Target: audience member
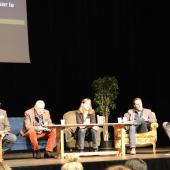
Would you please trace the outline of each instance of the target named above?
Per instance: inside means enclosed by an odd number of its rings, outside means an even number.
[[[148,168],[147,163],[143,160],[139,158],[134,158],[127,160],[125,163],[125,165],[133,170],[147,170]]]
[[[143,108],[143,106],[141,98],[137,98],[133,99],[133,109],[129,109],[127,114],[126,112],[124,116],[125,117],[126,117],[129,122],[130,120],[133,124],[131,126],[130,125],[128,130],[129,134],[129,138],[130,148],[131,149],[130,154],[136,154],[136,140],[135,135],[138,131],[138,133],[147,132],[148,130],[149,125],[153,122],[157,122],[157,120],[155,116],[150,109]]]
[[[131,169],[124,165],[112,165],[108,167],[104,170],[131,170]]]
[[[77,124],[85,124],[96,123],[96,118],[94,109],[92,107],[91,99],[86,98],[84,99],[83,99],[77,112],[76,113],[76,118]],[[98,127],[96,126],[91,127],[83,126],[79,126],[76,131],[77,133],[77,138],[78,148],[80,152],[84,151],[84,145],[85,137],[89,136],[87,135],[91,136],[93,151],[97,151],[98,150],[97,137],[97,133]]]
[[[83,163],[79,162],[78,157],[79,159],[78,155],[72,154],[68,155],[66,155],[65,158],[65,163],[62,165],[61,170],[83,170],[84,169],[82,164]]]
[[[3,154],[11,148],[13,144],[17,139],[16,135],[11,133],[10,132],[10,127],[11,129],[7,114],[6,110],[0,109],[0,131],[3,131],[2,138],[2,148]]]
[[[12,170],[10,166],[9,166],[3,161],[1,162],[0,163],[0,170]]]
[[[33,108],[30,109],[25,111],[24,126],[23,130],[21,131],[23,135],[25,135],[30,141],[33,147],[35,155],[33,153],[33,157],[37,158],[37,159],[41,158],[41,152],[40,152],[37,139],[42,138],[47,139],[47,142],[44,155],[44,158],[49,158],[54,157],[53,152],[52,154],[53,150],[56,140],[56,129],[54,128],[50,129],[45,126],[53,124],[52,123],[52,122],[49,111],[45,109],[45,105],[44,101],[40,100],[37,100]]]

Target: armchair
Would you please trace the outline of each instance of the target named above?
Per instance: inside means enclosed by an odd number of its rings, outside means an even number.
[[[71,152],[72,150],[77,148],[76,141],[74,136],[76,129],[76,127],[70,127],[72,128],[68,128],[64,129],[64,133],[66,145],[67,148],[70,149]],[[65,113],[64,113],[63,117],[65,120],[65,124],[76,124],[76,111],[78,110],[72,110],[74,111],[69,111]],[[103,128],[99,127],[98,132],[98,146],[100,146],[101,137],[101,133],[103,130]],[[92,142],[90,141],[85,140],[85,148],[88,148],[92,146]]]
[[[150,130],[147,132],[141,133],[137,133],[136,136],[136,147],[144,147],[152,145],[153,147],[153,153],[156,153],[156,149],[157,135],[157,129],[159,125],[157,124],[159,123],[151,123],[150,126]],[[114,131],[114,141],[115,149],[120,150],[121,144],[121,139],[120,141],[121,133],[121,132],[119,128],[115,128]],[[129,146],[129,136],[127,132],[125,132],[125,145],[128,146]],[[155,114],[154,112],[153,114]]]

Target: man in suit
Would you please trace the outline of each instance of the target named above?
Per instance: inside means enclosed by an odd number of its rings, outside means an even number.
[[[54,128],[50,129],[44,126],[50,125],[52,124],[52,120],[51,120],[49,111],[46,108],[45,110],[45,105],[44,101],[40,100],[37,100],[33,108],[30,109],[25,111],[24,124],[23,132],[25,136],[29,139],[33,147],[35,155],[35,158],[39,159],[40,157],[41,159],[41,154],[39,150],[38,144],[38,140],[36,139],[43,138],[47,139],[47,142],[44,155],[44,158],[49,158],[54,157],[52,153],[56,140],[56,129]],[[33,155],[34,157],[34,154]]]
[[[150,109],[143,108],[143,106],[141,98],[137,98],[139,97],[133,99],[133,109],[129,109],[127,114],[126,112],[124,116],[125,117],[126,117],[128,121],[129,121],[134,124],[129,126],[128,133],[129,131],[129,141],[130,147],[131,149],[130,154],[136,154],[136,140],[135,135],[138,131],[138,133],[147,132],[149,127],[150,123],[155,122],[157,122],[155,115]]]
[[[11,133],[10,132],[10,126],[9,121],[8,119],[6,110],[0,109],[0,131],[1,131],[4,133],[0,136],[2,136],[2,149],[3,153],[4,153],[11,148],[13,144],[17,139],[16,135]]]

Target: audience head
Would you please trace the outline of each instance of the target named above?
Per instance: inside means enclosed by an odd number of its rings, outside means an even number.
[[[147,170],[148,169],[147,164],[144,160],[137,158],[132,158],[134,159],[130,159],[125,162],[125,165],[133,170]]]
[[[108,167],[104,170],[131,170],[131,169],[124,165],[113,165]]]
[[[73,154],[69,155],[66,155],[65,158],[65,163],[62,165],[61,170],[83,170],[83,166],[81,162],[78,161],[78,157],[79,158],[77,155]]]
[[[94,109],[92,107],[92,103],[91,99],[87,98],[86,98],[82,100],[79,108],[79,111],[82,113],[88,112],[90,114],[94,113]]]
[[[13,170],[3,161],[1,162],[0,163],[0,170]]]

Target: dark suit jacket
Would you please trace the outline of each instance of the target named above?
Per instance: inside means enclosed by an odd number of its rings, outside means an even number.
[[[82,113],[78,111],[76,113],[76,120],[77,124],[83,124],[84,122],[84,120],[83,113]],[[96,123],[96,120],[95,113],[91,114],[88,114],[87,117],[90,118],[90,123]]]
[[[82,113],[78,111],[76,113],[76,120],[77,124],[83,124],[84,122],[84,120],[83,113]],[[95,113],[91,113],[93,114],[89,114],[88,113],[87,118],[90,118],[90,123],[96,123],[96,120]],[[91,127],[90,128],[86,127],[87,131],[86,132],[86,137],[85,135],[86,140],[91,141],[92,139],[90,131]],[[80,127],[77,127],[77,128],[74,134],[74,137],[77,141],[78,135],[78,131]]]

